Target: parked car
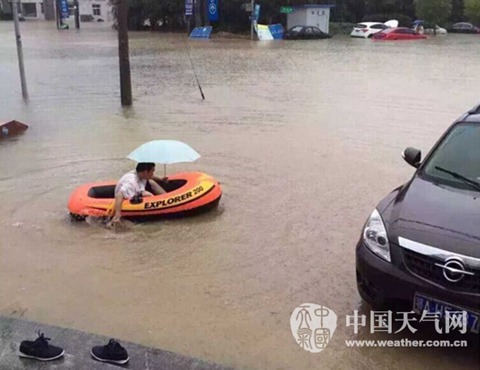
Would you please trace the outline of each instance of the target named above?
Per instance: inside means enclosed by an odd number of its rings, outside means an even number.
[[[439,139],[423,161],[421,151],[410,147],[404,150],[402,155],[406,162],[417,169],[408,182],[394,190],[377,205],[366,222],[356,248],[356,273],[358,290],[362,298],[374,307],[402,307],[406,304],[418,314],[425,312],[433,313],[437,312],[444,316],[447,311],[467,311],[468,330],[479,334],[480,326],[480,119],[480,104],[457,119]]]
[[[376,33],[380,32],[391,27],[397,27],[399,22],[395,20],[391,20],[385,23],[377,22],[365,22],[359,23],[354,26],[352,31],[350,35],[351,37],[370,38]]]
[[[303,26],[299,25],[293,27],[286,31],[284,35],[284,39],[295,40],[301,39],[305,40],[312,39],[322,39],[331,38],[332,36],[324,32],[317,27],[311,26]]]
[[[423,33],[430,34],[445,35],[448,33],[446,29],[439,26],[435,24],[430,24],[426,23],[422,20],[416,20],[412,23],[411,28],[413,29],[418,33],[422,33],[422,32],[418,32],[419,29],[423,29]]]
[[[461,22],[453,24],[449,31],[449,32],[456,33],[480,33],[480,28],[473,25],[474,24],[464,22]]]
[[[409,40],[426,39],[427,36],[417,33],[413,30],[409,28],[405,27],[398,27],[396,28],[391,28],[387,29],[375,34],[371,39],[378,40]]]
[[[424,31],[427,34],[431,34],[444,35],[448,34],[447,30],[437,25],[433,25],[435,26],[425,28]]]

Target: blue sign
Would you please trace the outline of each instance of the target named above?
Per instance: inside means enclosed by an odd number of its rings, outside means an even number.
[[[274,39],[283,39],[284,29],[282,25],[280,24],[276,24],[272,25],[268,25],[268,27]]]
[[[197,38],[204,39],[209,38],[212,28],[213,27],[210,26],[206,27],[198,27],[194,28],[189,37],[192,38]]]
[[[253,15],[252,20],[254,23],[258,23],[260,12],[260,6],[259,4],[255,4],[254,12]]]
[[[192,16],[193,14],[193,1],[195,0],[185,0],[185,15],[188,16]]]
[[[59,0],[60,4],[61,17],[64,18],[68,18],[69,16],[69,9],[67,0]]]
[[[208,19],[211,21],[217,21],[218,19],[218,0],[208,0]]]

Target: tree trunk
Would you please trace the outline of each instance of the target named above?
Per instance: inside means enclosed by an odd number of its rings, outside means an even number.
[[[202,0],[204,3],[203,10],[204,8],[204,25],[206,26],[210,26],[209,14],[209,10],[208,5],[209,7],[209,1],[207,0]]]
[[[201,3],[202,5],[202,0],[194,0],[195,2],[194,6],[195,20],[195,27],[201,27],[202,25],[202,16],[201,18],[202,12],[202,8]]]

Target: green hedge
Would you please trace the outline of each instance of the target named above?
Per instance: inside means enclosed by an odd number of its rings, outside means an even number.
[[[352,31],[352,30],[356,23],[340,22],[330,22],[329,27],[329,33],[333,35],[338,35],[336,34],[343,35],[349,35]]]
[[[0,20],[13,20],[13,14],[9,14],[3,13],[0,9]]]
[[[412,19],[406,15],[397,13],[398,14],[376,14],[366,15],[362,20],[362,22],[385,22],[389,20],[398,20],[399,24],[399,27],[410,27],[412,23]]]

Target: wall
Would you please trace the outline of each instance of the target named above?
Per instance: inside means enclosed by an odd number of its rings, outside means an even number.
[[[315,26],[321,29],[324,33],[329,33],[329,18],[330,8],[310,8],[307,12],[307,25],[311,26]]]
[[[297,25],[302,25],[306,24],[306,17],[307,15],[306,10],[308,9],[302,8],[297,8],[294,13],[291,13],[287,15],[287,29],[289,29]]]
[[[92,15],[95,21],[99,19],[108,22],[113,22],[114,20],[112,12],[112,6],[108,4],[108,0],[79,0],[79,5],[80,15]],[[101,15],[93,15],[93,7],[94,3],[96,5],[100,5],[100,9]]]

